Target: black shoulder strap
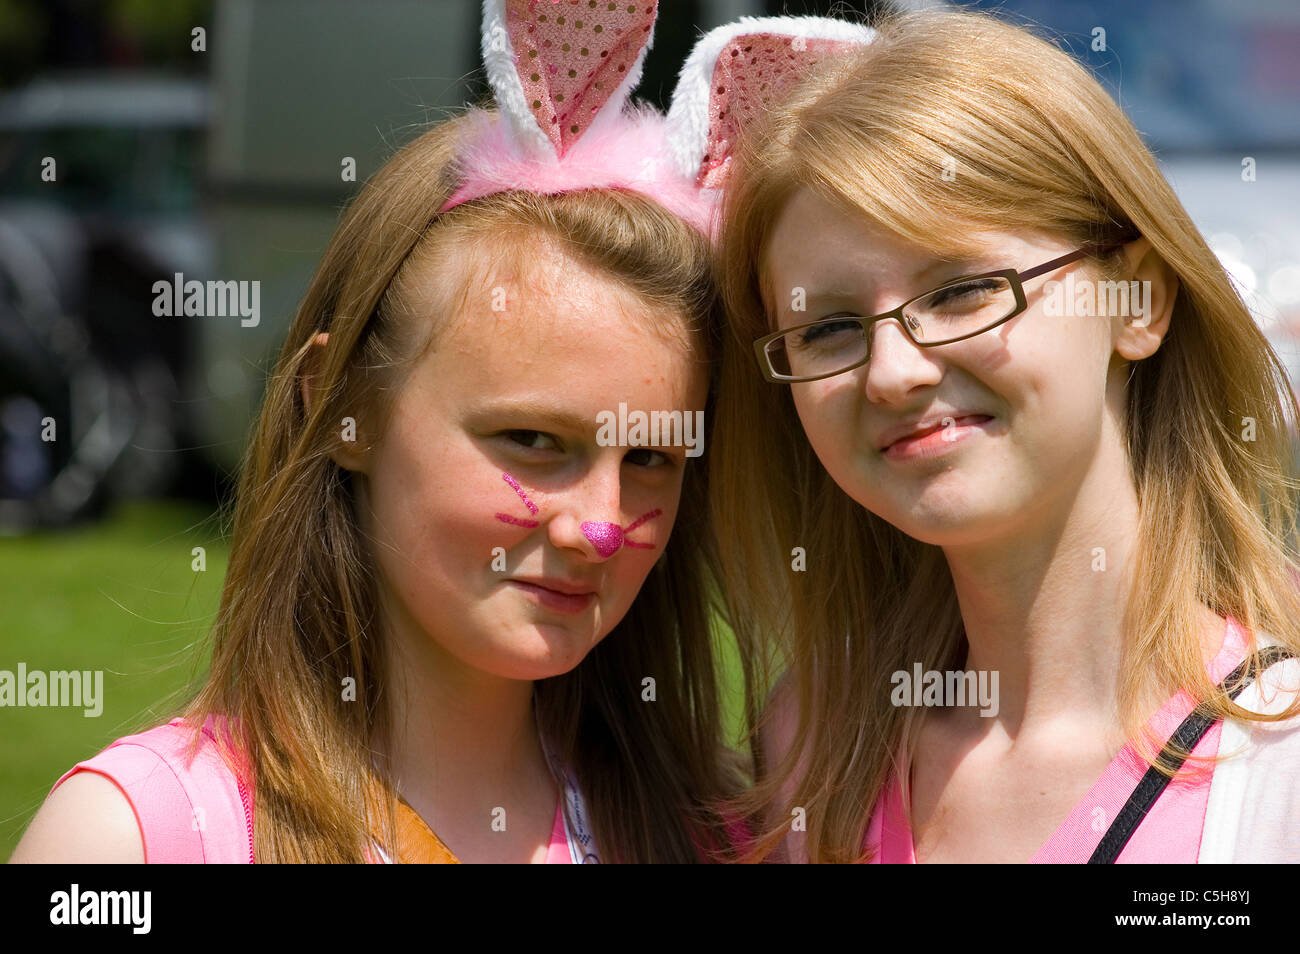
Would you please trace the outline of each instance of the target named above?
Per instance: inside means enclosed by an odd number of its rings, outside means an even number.
[[[1148,769],[1090,857],[1088,864],[1108,864],[1113,863],[1170,781],[1171,777],[1153,766]],[[1171,754],[1168,747],[1176,745],[1182,753],[1190,752],[1217,720],[1200,704],[1179,726],[1158,758],[1174,772],[1184,763],[1185,755]],[[1256,679],[1257,671],[1250,667],[1252,656],[1239,666],[1218,686],[1232,700]],[[1295,655],[1283,647],[1271,646],[1261,649],[1258,655],[1263,669]]]

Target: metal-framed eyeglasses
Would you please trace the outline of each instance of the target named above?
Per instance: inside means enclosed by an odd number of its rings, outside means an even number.
[[[756,340],[753,346],[761,369],[767,380],[778,383],[813,381],[850,371],[869,362],[873,325],[887,319],[896,319],[912,343],[924,349],[968,339],[997,327],[1024,311],[1028,305],[1022,283],[1092,254],[1113,250],[1126,242],[1089,245],[1027,270],[1004,269],[956,279],[908,300],[888,312],[869,317],[835,316],[780,330]]]

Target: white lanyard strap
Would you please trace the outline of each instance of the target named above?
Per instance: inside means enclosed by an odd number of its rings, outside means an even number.
[[[590,820],[582,795],[571,772],[559,766],[551,752],[544,734],[540,732],[540,719],[536,714],[537,696],[533,694],[534,716],[539,726],[539,740],[545,758],[554,775],[562,775],[564,782],[562,812],[567,844],[572,864],[600,863],[591,829]]]
[[[566,773],[564,791],[564,819],[566,838],[572,863],[577,864],[600,863],[584,801],[571,775]]]

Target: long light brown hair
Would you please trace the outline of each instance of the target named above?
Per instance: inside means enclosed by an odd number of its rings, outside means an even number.
[[[862,859],[866,822],[894,763],[905,765],[924,712],[890,703],[890,674],[919,662],[928,670],[961,670],[966,642],[951,576],[940,548],[914,540],[851,500],[823,469],[798,423],[789,387],[767,383],[756,368],[751,343],[774,328],[763,304],[765,241],[793,192],[805,187],[937,256],[961,257],[976,230],[1045,232],[1080,245],[1143,234],[1181,282],[1169,332],[1156,354],[1131,366],[1124,423],[1131,476],[1141,505],[1137,555],[1125,620],[1125,653],[1119,703],[1130,737],[1142,729],[1140,700],[1184,686],[1221,716],[1257,718],[1214,691],[1204,667],[1196,614],[1197,602],[1300,651],[1293,437],[1300,411],[1284,369],[1125,114],[1081,65],[1051,43],[987,14],[960,12],[910,14],[877,24],[881,35],[865,49],[824,64],[752,136],[737,155],[725,205],[719,273],[730,328],[725,338],[712,465],[712,504],[729,613],[743,651],[750,733],[759,731],[765,695],[783,668],[800,717],[783,764],[758,766],[759,782],[740,804],[767,819],[752,857],[766,856],[789,831],[792,808],[804,808],[811,861]],[[791,569],[793,548],[805,549],[806,570]],[[1244,418],[1255,419],[1255,440],[1243,439]],[[1106,274],[1115,262],[1097,258],[1091,267]]]
[[[385,638],[371,557],[355,511],[353,478],[331,459],[344,415],[366,423],[364,440],[375,440],[409,369],[449,315],[424,328],[410,317],[404,297],[414,270],[456,240],[499,246],[520,235],[547,237],[575,259],[616,279],[654,305],[646,314],[675,316],[673,331],[689,335],[702,360],[709,360],[716,343],[717,307],[708,240],[652,201],[632,192],[593,190],[548,197],[517,191],[490,196],[438,213],[457,185],[457,154],[467,120],[462,115],[447,120],[405,146],[371,179],[346,211],[302,300],[270,380],[237,486],[231,555],[214,628],[210,676],[184,714],[197,725],[210,713],[229,717],[235,732],[227,751],[255,798],[255,851],[258,862],[350,862],[363,860],[372,835],[394,847],[394,788],[372,763],[373,744],[395,721],[384,679]],[[712,803],[740,785],[722,737],[703,563],[706,477],[701,458],[689,462],[672,539],[624,619],[572,672],[535,684],[539,726],[556,761],[572,770],[586,798],[596,842],[606,861],[689,861],[701,858],[701,847],[725,844]],[[319,331],[330,335],[313,374],[313,400],[307,408],[300,393],[305,360]],[[641,680],[649,674],[657,679],[657,701],[643,702]],[[343,701],[341,687],[354,678],[357,701]]]

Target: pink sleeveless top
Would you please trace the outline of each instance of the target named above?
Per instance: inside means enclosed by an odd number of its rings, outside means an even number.
[[[1117,863],[1196,863],[1200,852],[1202,832],[1210,795],[1213,763],[1192,764],[1189,760],[1176,774],[1116,859]],[[1031,859],[1031,863],[1085,863],[1149,766],[1130,744],[1126,744],[1062,823]],[[873,811],[864,844],[875,852],[871,863],[916,864],[913,836],[904,814],[899,780],[895,774],[890,778]],[[1211,680],[1217,685],[1243,660],[1247,646],[1246,632],[1229,616],[1222,648],[1207,669]],[[1195,706],[1193,698],[1182,690],[1171,698],[1147,723],[1156,739],[1167,740]],[[1213,756],[1218,752],[1223,723],[1215,723],[1191,752],[1197,756]]]
[[[200,745],[193,759],[187,757],[192,731],[179,718],[153,729],[118,739],[94,757],[79,763],[58,779],[51,792],[77,771],[92,771],[111,779],[129,800],[141,832],[146,863],[254,863],[252,800],[246,787],[216,750],[215,722],[211,716],[204,723]],[[548,864],[573,862],[562,806],[558,804],[546,860]]]

